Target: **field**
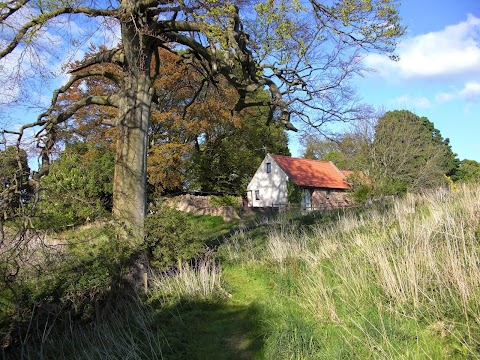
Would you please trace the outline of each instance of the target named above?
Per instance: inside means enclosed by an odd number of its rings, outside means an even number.
[[[103,304],[100,319],[71,326],[55,326],[31,330],[20,352],[5,352],[5,358],[60,359],[354,359],[360,358],[403,359],[479,358],[480,349],[480,186],[472,186],[403,197],[391,202],[346,210],[306,215],[286,213],[273,217],[260,218],[226,231],[227,225],[208,220],[218,246],[211,255],[175,271],[154,273],[148,294],[137,298],[126,294],[116,298],[113,305]]]

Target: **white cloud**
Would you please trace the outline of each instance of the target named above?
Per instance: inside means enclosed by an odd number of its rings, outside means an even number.
[[[438,93],[435,97],[435,101],[438,103],[444,103],[449,102],[453,100],[461,99],[469,101],[475,101],[480,98],[480,81],[471,81],[466,83],[461,90],[456,89],[449,92],[442,92]]]
[[[456,97],[456,95],[452,93],[444,92],[440,92],[442,93],[438,93],[435,97],[435,101],[438,103],[444,103],[449,102],[455,99]]]
[[[366,61],[367,66],[376,69],[382,75],[386,77],[421,78],[429,78],[462,75],[480,72],[480,19],[473,15],[468,15],[466,21],[446,27],[441,31],[424,34],[408,38],[398,45],[397,52],[400,57],[400,61],[394,62],[383,56],[375,54],[367,56]]]
[[[478,82],[472,81],[474,82],[469,82],[465,84],[464,88],[459,92],[459,95],[467,100],[474,100],[480,98],[480,82]]]
[[[428,98],[424,97],[412,97],[408,95],[404,95],[394,99],[394,102],[403,106],[406,108],[429,108],[432,106],[431,102]]]

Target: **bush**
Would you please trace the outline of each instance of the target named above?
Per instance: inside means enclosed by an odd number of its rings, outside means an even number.
[[[59,231],[103,217],[108,216],[112,207],[112,192],[114,161],[114,153],[106,148],[91,146],[80,142],[69,146],[61,155],[59,159],[53,162],[48,176],[42,179],[43,193],[39,208],[40,212],[37,228]]]
[[[287,194],[288,202],[291,204],[300,204],[302,200],[303,193],[303,189],[298,185],[291,181],[288,181],[287,186]]]
[[[370,197],[372,193],[372,188],[370,185],[366,184],[362,184],[356,187],[355,186],[352,196],[355,202],[361,204],[366,202]]]
[[[45,237],[34,232],[22,235],[28,240],[29,246],[14,252],[14,247],[0,257],[0,322],[0,346],[6,343],[15,348],[22,344],[22,339],[28,338],[35,342],[39,337],[48,337],[44,330],[64,321],[67,313],[69,321],[90,321],[98,316],[97,305],[107,300],[112,293],[120,289],[134,250],[128,243],[117,239],[117,229],[112,225],[101,225],[82,230],[64,234],[61,245],[53,245],[45,246]]]
[[[147,256],[151,266],[167,269],[176,264],[180,264],[200,254],[202,249],[202,244],[196,235],[196,231],[187,214],[165,206],[162,206],[153,210],[151,214],[147,215],[145,222],[145,228]]]
[[[209,197],[209,201],[210,205],[214,207],[231,206],[239,206],[239,202],[237,197],[230,195],[225,195],[223,196],[211,196]]]

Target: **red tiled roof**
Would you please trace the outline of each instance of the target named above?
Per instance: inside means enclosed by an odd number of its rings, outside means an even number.
[[[343,189],[349,189],[352,187],[345,181],[345,176],[331,161],[323,161],[300,158],[295,158],[279,155],[271,155],[278,164],[287,174],[292,181],[298,185],[304,187],[326,188]]]

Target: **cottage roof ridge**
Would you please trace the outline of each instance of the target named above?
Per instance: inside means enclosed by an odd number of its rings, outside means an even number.
[[[345,180],[347,176],[346,176],[344,172],[337,167],[332,161],[329,161],[330,163],[336,170],[339,174],[341,176],[342,176]]]
[[[274,158],[277,157],[286,158],[296,160],[309,161],[325,163],[332,163],[331,161],[327,160],[321,160],[305,158],[289,156],[285,155],[273,154],[269,153],[268,155],[269,155]]]

